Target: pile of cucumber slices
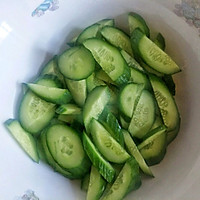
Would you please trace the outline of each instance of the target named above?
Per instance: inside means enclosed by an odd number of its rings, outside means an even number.
[[[141,172],[149,176],[154,176],[149,166],[157,164],[164,158],[167,147],[178,134],[180,125],[180,117],[174,97],[175,93],[175,86],[172,75],[180,71],[179,67],[165,51],[165,40],[161,33],[157,34],[156,38],[150,38],[150,31],[144,19],[136,13],[128,13],[128,20],[130,33],[128,34],[116,27],[113,19],[104,19],[86,28],[67,45],[71,46],[61,54],[52,58],[44,67],[38,78],[32,83],[27,83],[25,92],[19,108],[17,119],[10,119],[5,122],[6,127],[29,156],[36,162],[40,160],[46,162],[56,171],[70,179],[81,179],[81,188],[87,192],[86,200],[122,200],[129,191],[138,189],[141,185]]]

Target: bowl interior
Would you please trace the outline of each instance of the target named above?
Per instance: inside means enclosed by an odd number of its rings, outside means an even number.
[[[167,51],[176,62],[180,65],[182,72],[174,76],[177,86],[176,93],[177,91],[176,100],[180,111],[181,119],[181,129],[177,138],[168,148],[167,154],[162,163],[151,168],[156,177],[153,179],[144,177],[142,187],[138,190],[129,194],[126,198],[128,200],[135,198],[139,200],[148,199],[156,200],[165,199],[177,200],[182,199],[196,199],[197,191],[197,185],[200,185],[200,174],[197,169],[200,163],[200,135],[198,132],[200,126],[199,122],[200,118],[199,106],[200,92],[200,81],[199,77],[200,71],[200,48],[198,36],[194,29],[188,26],[183,19],[179,18],[173,13],[154,1],[136,0],[104,0],[72,1],[60,2],[60,8],[56,11],[47,13],[43,16],[39,17],[31,17],[30,14],[34,8],[31,3],[27,3],[23,0],[24,6],[20,6],[15,3],[10,6],[10,10],[13,14],[11,17],[6,11],[8,7],[6,3],[2,3],[1,21],[1,28],[7,26],[7,34],[5,38],[0,37],[0,60],[1,66],[0,70],[1,112],[0,120],[2,124],[6,119],[17,116],[17,107],[19,106],[20,96],[23,92],[21,83],[30,81],[34,79],[43,65],[54,55],[58,54],[67,48],[66,42],[73,38],[85,27],[103,18],[115,18],[118,26],[128,31],[127,12],[134,11],[140,13],[146,20],[153,34],[160,31],[166,39]],[[11,200],[16,196],[22,194],[28,189],[34,190],[39,197],[44,200],[55,199],[62,200],[66,199],[75,200],[83,200],[85,195],[79,188],[79,181],[70,181],[58,174],[54,172],[46,165],[42,163],[38,165],[32,162],[23,152],[1,124],[0,129],[1,140],[0,151],[1,164],[0,167],[1,176],[0,185],[1,189],[0,198]]]

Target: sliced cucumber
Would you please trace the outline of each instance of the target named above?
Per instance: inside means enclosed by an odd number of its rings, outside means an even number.
[[[145,21],[139,14],[132,12],[133,13],[129,13],[128,18],[129,25],[130,31],[130,35],[131,35],[133,31],[137,28],[139,28],[143,33],[147,35],[147,37],[150,37],[150,31]]]
[[[75,114],[73,115],[77,114],[75,115],[81,114],[81,107],[80,109],[77,105],[73,104],[65,104],[60,106],[56,109],[56,113],[61,114],[66,114],[64,115],[69,114]]]
[[[144,62],[143,62],[141,59],[140,64],[144,69],[147,73],[153,74],[159,77],[162,77],[163,75],[163,74],[157,71],[150,67]]]
[[[73,47],[67,50],[61,55],[60,55],[58,59],[58,63],[59,69],[64,76],[69,79],[74,80],[81,80],[86,78],[92,74],[95,68],[95,61],[93,57],[90,52],[85,48],[82,46],[75,46],[77,47]]]
[[[102,40],[94,38],[93,39],[89,39],[87,40],[83,43],[86,48],[90,50],[93,55],[95,59],[102,68],[109,76],[113,81],[120,85],[120,84],[124,84],[127,83],[130,77],[130,70],[122,56],[117,48],[112,46],[106,42]]]
[[[84,29],[78,37],[77,42],[79,44],[81,44],[86,40],[90,38],[92,38],[96,37],[100,27],[100,24],[96,24],[98,23],[94,24]]]
[[[91,122],[91,132],[94,143],[103,156],[109,161],[111,162],[121,164],[119,163],[124,163],[130,156],[115,139],[112,137],[110,135],[107,131],[97,120],[93,119]]]
[[[140,139],[145,136],[145,134],[149,131],[153,124],[155,119],[155,103],[154,99],[152,95],[149,91],[145,90],[143,90],[138,102],[133,113],[133,115],[128,129],[132,136],[136,137]]]
[[[123,147],[124,147],[124,140],[123,135],[121,129],[121,128],[117,119],[114,114],[112,114],[106,107],[100,116],[99,119],[100,122],[113,138]]]
[[[32,135],[23,129],[18,121],[14,119],[10,119],[5,122],[6,129],[7,128],[14,138],[22,148],[29,156],[32,160],[38,163],[39,163],[39,158],[37,150],[36,142]]]
[[[126,52],[123,50],[120,51],[123,57],[127,63],[129,67],[131,67],[135,69],[139,69],[137,70],[144,72],[144,70],[136,60]]]
[[[102,36],[111,44],[114,46],[118,47],[118,48],[122,49],[131,55],[133,55],[130,39],[128,35],[121,30],[112,26],[105,26],[101,31]]]
[[[92,118],[98,119],[98,118],[102,112],[108,102],[110,98],[110,93],[108,87],[104,86],[98,86],[89,94],[83,109],[83,119],[85,127],[88,133],[89,131],[90,133],[90,128],[89,128]]]
[[[126,195],[128,193],[132,190],[135,190],[139,188],[141,184],[141,180],[139,171],[139,167],[137,162],[134,158],[130,158],[125,164],[121,171],[117,177],[115,181],[108,192],[102,199],[103,200],[122,200]]]
[[[93,166],[91,168],[89,183],[89,187],[88,188],[86,200],[99,200],[103,193],[105,189],[106,183],[106,182],[101,175],[97,169]]]
[[[160,163],[160,161],[164,158],[166,151],[166,137],[166,127],[164,126],[162,126],[156,129],[158,130],[151,136],[145,140],[139,145],[138,144],[138,148],[143,157],[146,161],[149,166],[154,165]]]
[[[154,176],[152,172],[146,163],[140,152],[137,147],[133,140],[128,132],[129,131],[123,130],[123,133],[126,146],[130,154],[135,158],[139,165],[142,171],[146,174],[150,176]]]
[[[65,122],[69,124],[73,124],[74,121],[77,121],[81,124],[83,124],[82,113],[77,115],[75,114],[71,114],[67,115],[63,114],[58,115],[58,120],[63,121],[61,122]]]
[[[90,163],[88,160],[83,148],[81,140],[77,132],[75,131],[71,128],[66,125],[58,124],[56,124],[49,127],[48,128],[46,132],[46,139],[48,148],[53,158],[61,167],[74,174],[75,174],[81,178],[82,177],[89,171]]]
[[[100,25],[100,29],[101,28],[105,26],[114,26],[115,24],[115,23],[114,19],[103,19],[99,21],[96,23]]]
[[[71,42],[67,42],[67,43],[70,47],[74,47],[76,44],[76,43],[78,36],[74,36],[70,41]]]
[[[109,162],[105,160],[96,148],[90,139],[86,134],[87,133],[83,133],[83,142],[84,148],[92,163],[98,170],[99,172],[108,182],[112,182],[112,179],[113,181],[115,175],[115,171],[113,167],[111,166]]]
[[[169,131],[174,130],[177,126],[179,122],[179,116],[178,109],[176,105],[175,101],[169,90],[163,81],[157,77],[153,75],[149,75],[150,81],[154,91],[155,97],[157,101],[158,105],[160,109],[161,115],[164,123],[167,127],[168,132]]]
[[[154,43],[143,33],[139,30],[141,29],[135,29],[132,34],[131,36],[131,40],[134,53],[139,56],[152,68],[161,73],[166,74],[172,74],[176,73],[180,71],[180,69],[177,64],[173,61],[169,55],[168,55],[162,50]]]
[[[43,99],[49,102],[57,104],[64,104],[69,103],[72,98],[71,94],[70,93],[67,89],[64,89],[52,87],[43,86],[43,85],[29,83],[28,85],[27,83],[28,88],[38,96]]]
[[[143,89],[144,89],[144,85],[140,84],[141,85],[132,83],[131,84],[127,84],[121,91],[119,97],[119,108],[122,113],[129,118],[131,118],[133,114],[133,111],[141,94]]]
[[[162,119],[160,115],[160,112],[159,115],[157,114],[154,122],[150,130],[150,131],[154,129],[159,127],[159,126],[163,125],[163,123]]]
[[[131,71],[131,76],[129,82],[131,83],[144,84],[144,88],[148,90],[151,90],[151,85],[147,76],[142,72],[136,69],[132,68],[130,69]]]
[[[87,87],[87,91],[90,92],[96,87],[99,86],[105,85],[105,83],[96,76],[95,77],[95,73],[93,73],[86,79]]]
[[[67,86],[75,102],[81,107],[85,104],[85,102],[87,95],[87,89],[86,80],[74,81],[69,79],[65,79]]]
[[[64,169],[56,163],[51,154],[49,151],[46,140],[46,130],[43,130],[41,134],[39,139],[40,139],[42,145],[47,161],[52,168],[57,172],[61,174],[67,178],[72,179],[76,179],[79,178],[75,175],[77,174],[73,174],[65,169]]]

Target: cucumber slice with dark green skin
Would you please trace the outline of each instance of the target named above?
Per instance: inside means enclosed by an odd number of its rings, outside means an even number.
[[[39,163],[39,158],[37,150],[36,142],[33,136],[22,128],[20,124],[17,120],[13,119],[10,119],[5,122],[6,129],[7,128],[14,138],[31,159],[36,162]]]
[[[133,55],[130,39],[128,35],[121,30],[117,28],[110,26],[106,26],[102,28],[101,33],[104,38],[111,44],[116,47],[122,49],[131,55]]]
[[[87,87],[87,91],[90,92],[96,87],[99,86],[105,85],[105,83],[96,76],[95,73],[93,73],[86,79]]]
[[[179,118],[179,121],[175,129],[168,132],[167,133],[167,145],[168,145],[175,139],[179,132],[180,128],[181,118]]]
[[[128,132],[129,131],[123,130],[124,137],[125,143],[126,146],[130,154],[135,158],[139,165],[142,171],[146,174],[150,176],[151,176],[155,177],[154,176],[152,172],[146,163],[140,152],[137,147],[133,140]]]
[[[68,114],[66,115],[71,114],[75,114],[73,115],[77,114],[75,115],[81,114],[81,107],[80,109],[77,105],[73,104],[65,104],[60,106],[56,109],[56,113],[61,114]]]
[[[131,70],[131,76],[129,82],[130,83],[144,84],[144,88],[148,90],[151,90],[151,85],[147,76],[147,75],[140,71],[136,69],[133,68],[129,69]]]
[[[145,136],[145,134],[149,131],[153,124],[155,119],[155,102],[154,98],[150,92],[146,90],[143,90],[138,102],[133,113],[133,115],[128,129],[132,136],[136,137],[140,139]]]
[[[165,74],[172,74],[176,73],[180,71],[180,69],[177,64],[173,61],[169,55],[168,55],[162,50],[154,43],[143,33],[139,30],[141,29],[135,29],[132,34],[131,37],[132,47],[135,54],[143,59],[150,67],[159,72]]]
[[[141,179],[139,171],[139,166],[137,162],[134,158],[130,158],[125,164],[121,171],[117,177],[115,181],[108,192],[102,199],[103,200],[122,200],[131,190],[135,190],[139,188],[141,185]]]
[[[158,105],[159,106],[161,115],[164,123],[167,127],[167,131],[169,131],[174,130],[177,126],[179,122],[179,114],[177,106],[175,101],[169,90],[163,81],[157,77],[153,75],[149,75],[150,80]]]
[[[64,104],[69,103],[72,98],[71,94],[70,93],[67,89],[64,89],[52,87],[43,86],[43,85],[29,83],[28,85],[27,83],[28,88],[38,96],[43,99],[49,102],[57,104]]]
[[[100,26],[100,24],[96,24],[98,23],[94,24],[84,29],[78,37],[77,40],[77,44],[81,44],[86,40],[90,38],[93,38],[97,36]]]
[[[162,78],[169,90],[174,97],[176,92],[176,87],[173,79],[171,75],[164,75]]]
[[[57,172],[61,174],[67,178],[72,179],[77,179],[76,175],[74,173],[74,175],[70,172],[65,169],[64,169],[56,163],[51,154],[49,151],[46,140],[46,129],[44,129],[41,134],[39,138],[39,139],[41,142],[44,152],[46,159],[49,165]]]
[[[98,119],[98,118],[101,114],[105,107],[109,101],[110,97],[110,93],[108,87],[104,86],[98,86],[89,94],[83,109],[83,119],[85,127],[88,133],[90,132],[90,123],[92,119],[93,118]]]
[[[103,193],[105,189],[106,183],[106,182],[101,175],[98,170],[99,169],[96,169],[93,165],[91,168],[89,183],[89,185],[87,193],[86,200],[99,200]]]
[[[130,77],[130,70],[126,63],[124,59],[117,48],[113,46],[102,40],[94,38],[93,38],[85,41],[83,44],[87,49],[89,49],[97,62],[108,75],[113,81],[120,85],[123,84],[127,83]]]
[[[66,125],[59,124],[55,124],[47,128],[46,133],[46,139],[48,148],[53,158],[60,166],[73,174],[75,174],[80,178],[82,177],[89,171],[90,163],[84,151],[81,140],[77,132],[71,128]]]
[[[78,46],[76,47],[71,47],[71,48],[66,50],[63,54],[59,56],[58,60],[58,64],[60,72],[67,78],[73,80],[81,80],[86,78],[92,74],[95,68],[95,61],[89,50],[88,50],[82,46]]]
[[[81,190],[86,191],[87,193],[88,190],[90,178],[90,174],[89,173],[85,175],[81,181]]]
[[[124,163],[130,156],[123,148],[108,132],[97,120],[93,119],[92,118],[91,125],[91,133],[94,143],[103,156],[109,161],[111,162],[121,164],[119,163]]]
[[[157,128],[157,130],[153,135],[149,137],[145,140],[139,145],[138,144],[138,149],[139,149],[141,154],[146,161],[149,166],[154,165],[160,163],[163,159],[165,155],[166,151],[167,144],[167,140],[166,127],[164,126],[160,126],[162,127]]]
[[[165,43],[165,40],[162,34],[160,33],[158,33],[154,41],[154,42],[157,46],[163,50],[165,50],[165,45],[166,47]]]
[[[132,12],[133,13],[129,13],[128,18],[129,25],[130,31],[130,35],[131,35],[133,31],[137,28],[138,28],[146,35],[148,36],[146,37],[150,37],[150,31],[145,21],[139,14]]]
[[[105,72],[101,69],[96,72],[96,77],[101,80],[108,84],[111,84],[116,85],[114,81],[105,73],[107,72]]]
[[[131,67],[140,71],[144,72],[144,70],[136,60],[126,52],[123,50],[120,51],[123,57],[127,63],[129,67]]]
[[[74,101],[81,107],[85,104],[85,102],[87,95],[87,89],[86,80],[74,81],[69,79],[65,79],[67,86],[72,96]]]
[[[83,136],[83,145],[85,150],[93,165],[97,168],[99,172],[105,179],[106,180],[110,183],[114,179],[115,175],[115,171],[114,169],[109,162],[104,159],[100,153],[96,148],[90,139],[84,131]]]
[[[114,114],[112,114],[106,107],[100,116],[99,119],[100,122],[113,138],[123,147],[124,147],[124,140],[123,135],[121,129],[121,128],[117,119]]]
[[[140,84],[141,85],[137,84],[132,83],[128,84],[121,90],[119,97],[119,108],[122,113],[129,118],[131,118],[133,114],[134,109],[139,98],[141,94],[143,89],[144,89],[144,85]]]

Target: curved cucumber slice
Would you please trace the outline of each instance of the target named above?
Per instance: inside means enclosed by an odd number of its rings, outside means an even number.
[[[19,122],[18,121],[13,119],[10,119],[5,122],[5,125],[14,138],[22,148],[29,156],[32,160],[38,163],[39,163],[39,158],[36,146],[36,142],[32,135],[24,130],[21,126]]]
[[[105,189],[106,183],[106,182],[95,167],[93,166],[92,165],[90,175],[89,186],[88,188],[86,200],[99,200],[103,193]]]
[[[77,42],[79,44],[81,44],[86,40],[90,38],[92,38],[96,37],[100,27],[100,24],[96,24],[98,23],[94,24],[84,29],[78,37]]]
[[[141,85],[137,84],[130,83],[132,84],[127,84],[122,90],[119,96],[119,108],[122,113],[126,116],[130,118],[132,117],[133,113],[133,111],[141,94],[143,89],[144,89],[144,85],[140,84]]]
[[[73,114],[77,114],[75,115],[81,114],[81,108],[80,108],[74,104],[66,104],[62,105],[56,109],[56,113],[61,114],[66,114],[64,115],[68,114],[66,115]]]
[[[128,35],[121,30],[117,28],[110,26],[104,26],[106,27],[102,28],[101,33],[106,40],[113,45],[119,48],[124,50],[131,55],[133,55],[130,39]]]
[[[87,173],[81,181],[81,188],[82,190],[87,192],[88,190],[90,178],[90,174],[88,172],[88,175]]]
[[[133,115],[128,129],[131,134],[135,137],[140,138],[144,137],[147,132],[149,131],[153,124],[155,119],[155,102],[153,97],[149,91],[145,90],[143,90],[138,102],[133,113]]]
[[[115,163],[124,163],[130,156],[115,139],[113,139],[107,131],[97,120],[93,119],[91,122],[91,133],[94,143],[103,156],[109,161]]]
[[[130,70],[122,56],[117,48],[113,46],[102,40],[94,38],[93,38],[85,41],[83,44],[87,49],[89,49],[97,62],[102,68],[109,76],[110,78],[118,84],[123,84],[127,83],[130,77]]]
[[[43,85],[29,83],[28,85],[27,83],[28,88],[37,95],[41,98],[49,102],[57,104],[65,104],[69,102],[72,98],[70,92],[66,89],[64,89],[52,87],[43,86]]]
[[[58,124],[57,124],[50,126],[46,131],[46,135],[47,145],[50,152],[53,158],[61,167],[74,174],[77,174],[77,176],[82,177],[84,176],[86,172],[88,172],[90,164],[87,158],[83,148],[81,140],[77,132],[75,131],[71,128],[66,125]]]
[[[87,133],[83,133],[83,144],[84,148],[92,163],[98,170],[101,175],[110,183],[114,178],[115,174],[115,170],[114,169],[110,164],[109,162],[105,160],[96,148],[90,139],[86,134]]]
[[[139,188],[141,184],[141,180],[138,163],[136,161],[134,158],[130,158],[125,164],[121,171],[117,177],[115,181],[108,192],[102,199],[103,200],[122,200],[126,195],[128,193],[132,190],[135,190]]]
[[[150,67],[145,63],[141,60],[140,63],[141,65],[147,73],[153,74],[159,77],[162,77],[163,75],[163,74],[157,71]]]
[[[99,21],[96,23],[100,25],[100,29],[101,28],[105,26],[114,26],[115,24],[115,23],[114,19],[103,19]]]
[[[152,176],[154,176],[150,169],[146,163],[140,152],[137,147],[130,135],[126,130],[123,130],[124,138],[126,146],[131,155],[135,158],[139,165],[142,171],[146,174]]]
[[[113,81],[106,73],[107,72],[104,72],[101,68],[100,70],[96,72],[96,77],[101,80],[107,83],[107,84],[111,84],[116,85]]]
[[[90,129],[89,126],[92,119],[93,118],[98,119],[98,118],[104,109],[106,105],[109,101],[110,97],[110,93],[108,87],[102,86],[98,86],[89,94],[83,109],[83,119],[86,130],[89,132]]]
[[[177,126],[179,122],[179,116],[178,109],[176,105],[175,101],[169,90],[163,81],[157,77],[152,75],[149,75],[150,80],[158,105],[160,109],[161,115],[164,123],[167,127],[167,131],[169,131],[174,130]]]
[[[65,79],[67,86],[75,102],[81,107],[84,105],[87,95],[87,89],[86,80],[74,81],[69,79]]]
[[[133,31],[137,28],[139,28],[143,33],[147,35],[147,37],[150,37],[150,31],[145,21],[139,14],[132,12],[133,13],[129,13],[128,18],[129,25],[130,31],[130,35],[131,35]]]
[[[132,45],[134,52],[138,55],[152,68],[161,73],[166,74],[172,74],[176,73],[180,71],[180,69],[177,64],[173,61],[169,55],[168,55],[162,50],[154,43],[148,38],[147,38],[145,34],[140,31],[139,29],[135,29],[132,34],[131,37]]]
[[[70,179],[73,179],[80,178],[75,175],[77,174],[73,174],[65,169],[64,169],[56,163],[51,154],[49,151],[46,140],[46,130],[45,130],[41,133],[40,137],[41,143],[46,157],[47,161],[51,167],[53,167],[55,171]]]
[[[130,123],[126,121],[123,116],[120,115],[119,117],[120,119],[121,127],[125,129],[128,129],[129,124]]]
[[[55,72],[55,68],[57,68],[56,56],[54,56],[43,68],[41,72],[41,75],[49,74],[53,74],[56,75]]]
[[[53,117],[55,113],[55,104],[50,103],[43,100],[33,93],[34,92],[28,91],[24,96],[19,109],[19,119],[21,124],[24,129],[31,133],[35,135],[39,133],[45,126],[47,126],[50,121]]]
[[[93,57],[89,51],[85,48],[82,46],[75,46],[77,47],[72,47],[64,52],[63,54],[59,56],[58,61],[58,65],[61,73],[67,78],[73,80],[81,80],[86,78],[92,74],[95,68],[95,61]]]
[[[156,129],[158,130],[151,136],[145,140],[139,145],[138,144],[138,149],[139,149],[141,154],[148,164],[149,165],[154,165],[160,163],[160,161],[164,158],[166,151],[166,127],[164,126],[162,126]]]

